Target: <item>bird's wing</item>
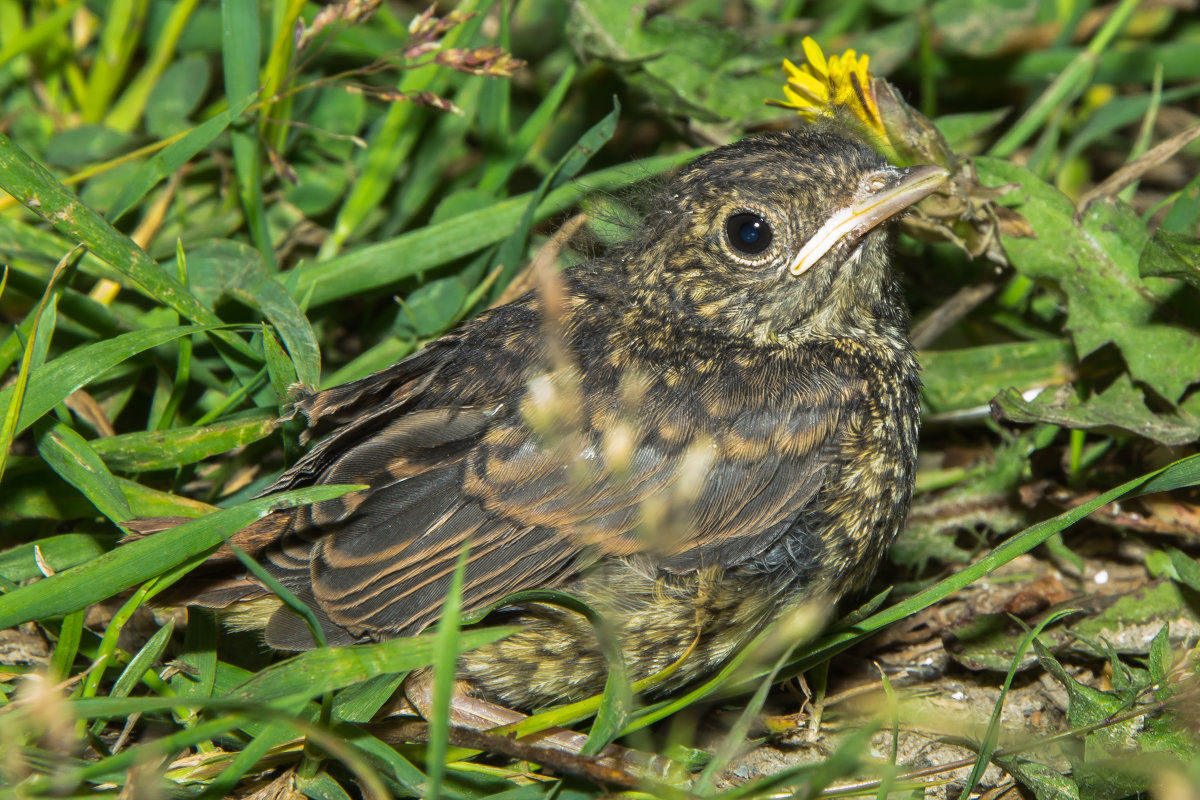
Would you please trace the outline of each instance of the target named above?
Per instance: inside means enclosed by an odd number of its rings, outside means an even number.
[[[283,514],[285,533],[261,553],[271,573],[316,609],[334,643],[417,633],[437,618],[460,552],[469,545],[463,592],[463,611],[477,611],[517,591],[557,585],[596,557],[621,556],[650,570],[689,571],[708,566],[730,567],[760,554],[783,536],[823,484],[849,390],[845,381],[816,381],[789,405],[765,406],[730,396],[717,403],[684,391],[650,391],[629,419],[610,412],[617,403],[603,391],[588,392],[588,409],[577,429],[535,432],[528,408],[520,405],[529,393],[515,392],[468,405],[454,405],[455,391],[428,389],[426,376],[453,359],[443,377],[449,385],[462,366],[463,354],[446,345],[414,366],[407,361],[364,383],[302,401],[309,409],[351,420],[311,451],[272,487],[274,491],[316,483],[362,483],[372,489]],[[267,626],[267,642],[284,650],[312,646],[306,627],[287,610],[279,610]]]
[[[511,521],[519,530],[555,530],[566,545],[602,555],[636,558],[654,568],[680,572],[710,566],[729,567],[754,557],[778,540],[825,481],[826,465],[832,458],[852,386],[843,383],[840,389],[810,392],[791,409],[730,403],[727,412],[714,415],[682,397],[647,397],[634,415],[603,424],[593,415],[591,427],[581,434],[564,436],[552,445],[533,435],[521,419],[493,427],[467,457],[463,490],[494,518]]]
[[[556,585],[589,561],[601,555],[625,557],[651,568],[682,572],[709,566],[733,566],[757,555],[780,539],[824,482],[825,464],[839,417],[834,397],[787,425],[763,417],[768,412],[744,412],[711,438],[699,437],[685,447],[647,434],[617,466],[606,463],[603,430],[549,444],[530,430],[521,415],[503,408],[437,408],[403,414],[327,462],[318,479],[324,483],[368,483],[372,489],[297,511],[290,534],[265,553],[272,572],[349,637],[416,634],[437,617],[461,549],[469,545],[462,608],[471,613],[518,591]],[[268,642],[283,649],[306,646],[309,633],[289,612],[280,611],[267,628]]]

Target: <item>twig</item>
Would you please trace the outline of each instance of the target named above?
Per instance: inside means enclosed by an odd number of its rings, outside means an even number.
[[[968,285],[960,289],[913,328],[910,337],[914,346],[921,349],[929,346],[943,333],[992,295],[997,286],[995,279]]]

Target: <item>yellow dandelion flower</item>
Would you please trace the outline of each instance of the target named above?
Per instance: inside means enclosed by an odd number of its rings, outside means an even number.
[[[886,142],[888,138],[875,99],[869,71],[869,55],[859,56],[852,48],[839,55],[832,55],[827,59],[820,47],[811,37],[805,37],[801,44],[807,62],[798,66],[785,58],[783,66],[788,82],[783,88],[786,101],[768,101],[775,105],[794,109],[812,121],[823,115],[831,115],[838,108],[848,111],[869,130]]]

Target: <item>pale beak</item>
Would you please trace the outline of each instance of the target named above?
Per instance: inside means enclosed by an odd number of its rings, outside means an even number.
[[[880,178],[890,181],[877,191],[865,191],[848,206],[837,210],[805,244],[789,267],[790,274],[798,276],[811,268],[846,236],[861,238],[878,225],[891,219],[936,190],[950,175],[944,167],[933,165],[922,165],[902,169],[892,168],[880,171]]]

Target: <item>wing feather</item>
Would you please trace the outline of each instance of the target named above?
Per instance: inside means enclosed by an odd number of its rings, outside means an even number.
[[[682,572],[711,566],[730,567],[760,555],[794,525],[823,484],[843,410],[856,388],[820,375],[805,375],[800,386],[780,382],[781,369],[723,391],[718,380],[688,388],[660,381],[649,388],[639,411],[649,423],[633,423],[624,456],[614,457],[610,437],[621,403],[618,383],[590,385],[578,429],[559,435],[536,432],[521,411],[521,394],[508,379],[509,392],[489,396],[446,377],[461,370],[447,361],[460,358],[478,375],[487,358],[461,339],[365,381],[301,400],[301,411],[310,419],[344,423],[276,483],[273,490],[312,483],[366,483],[371,489],[297,511],[290,532],[264,552],[270,570],[316,609],[338,642],[417,633],[437,618],[462,547],[469,546],[462,605],[469,614],[520,590],[558,586],[600,556],[624,557],[648,568]],[[281,610],[267,626],[270,643],[303,643],[308,634]],[[445,386],[435,391],[425,376],[439,373]],[[541,358],[531,352],[523,357],[532,371]]]

